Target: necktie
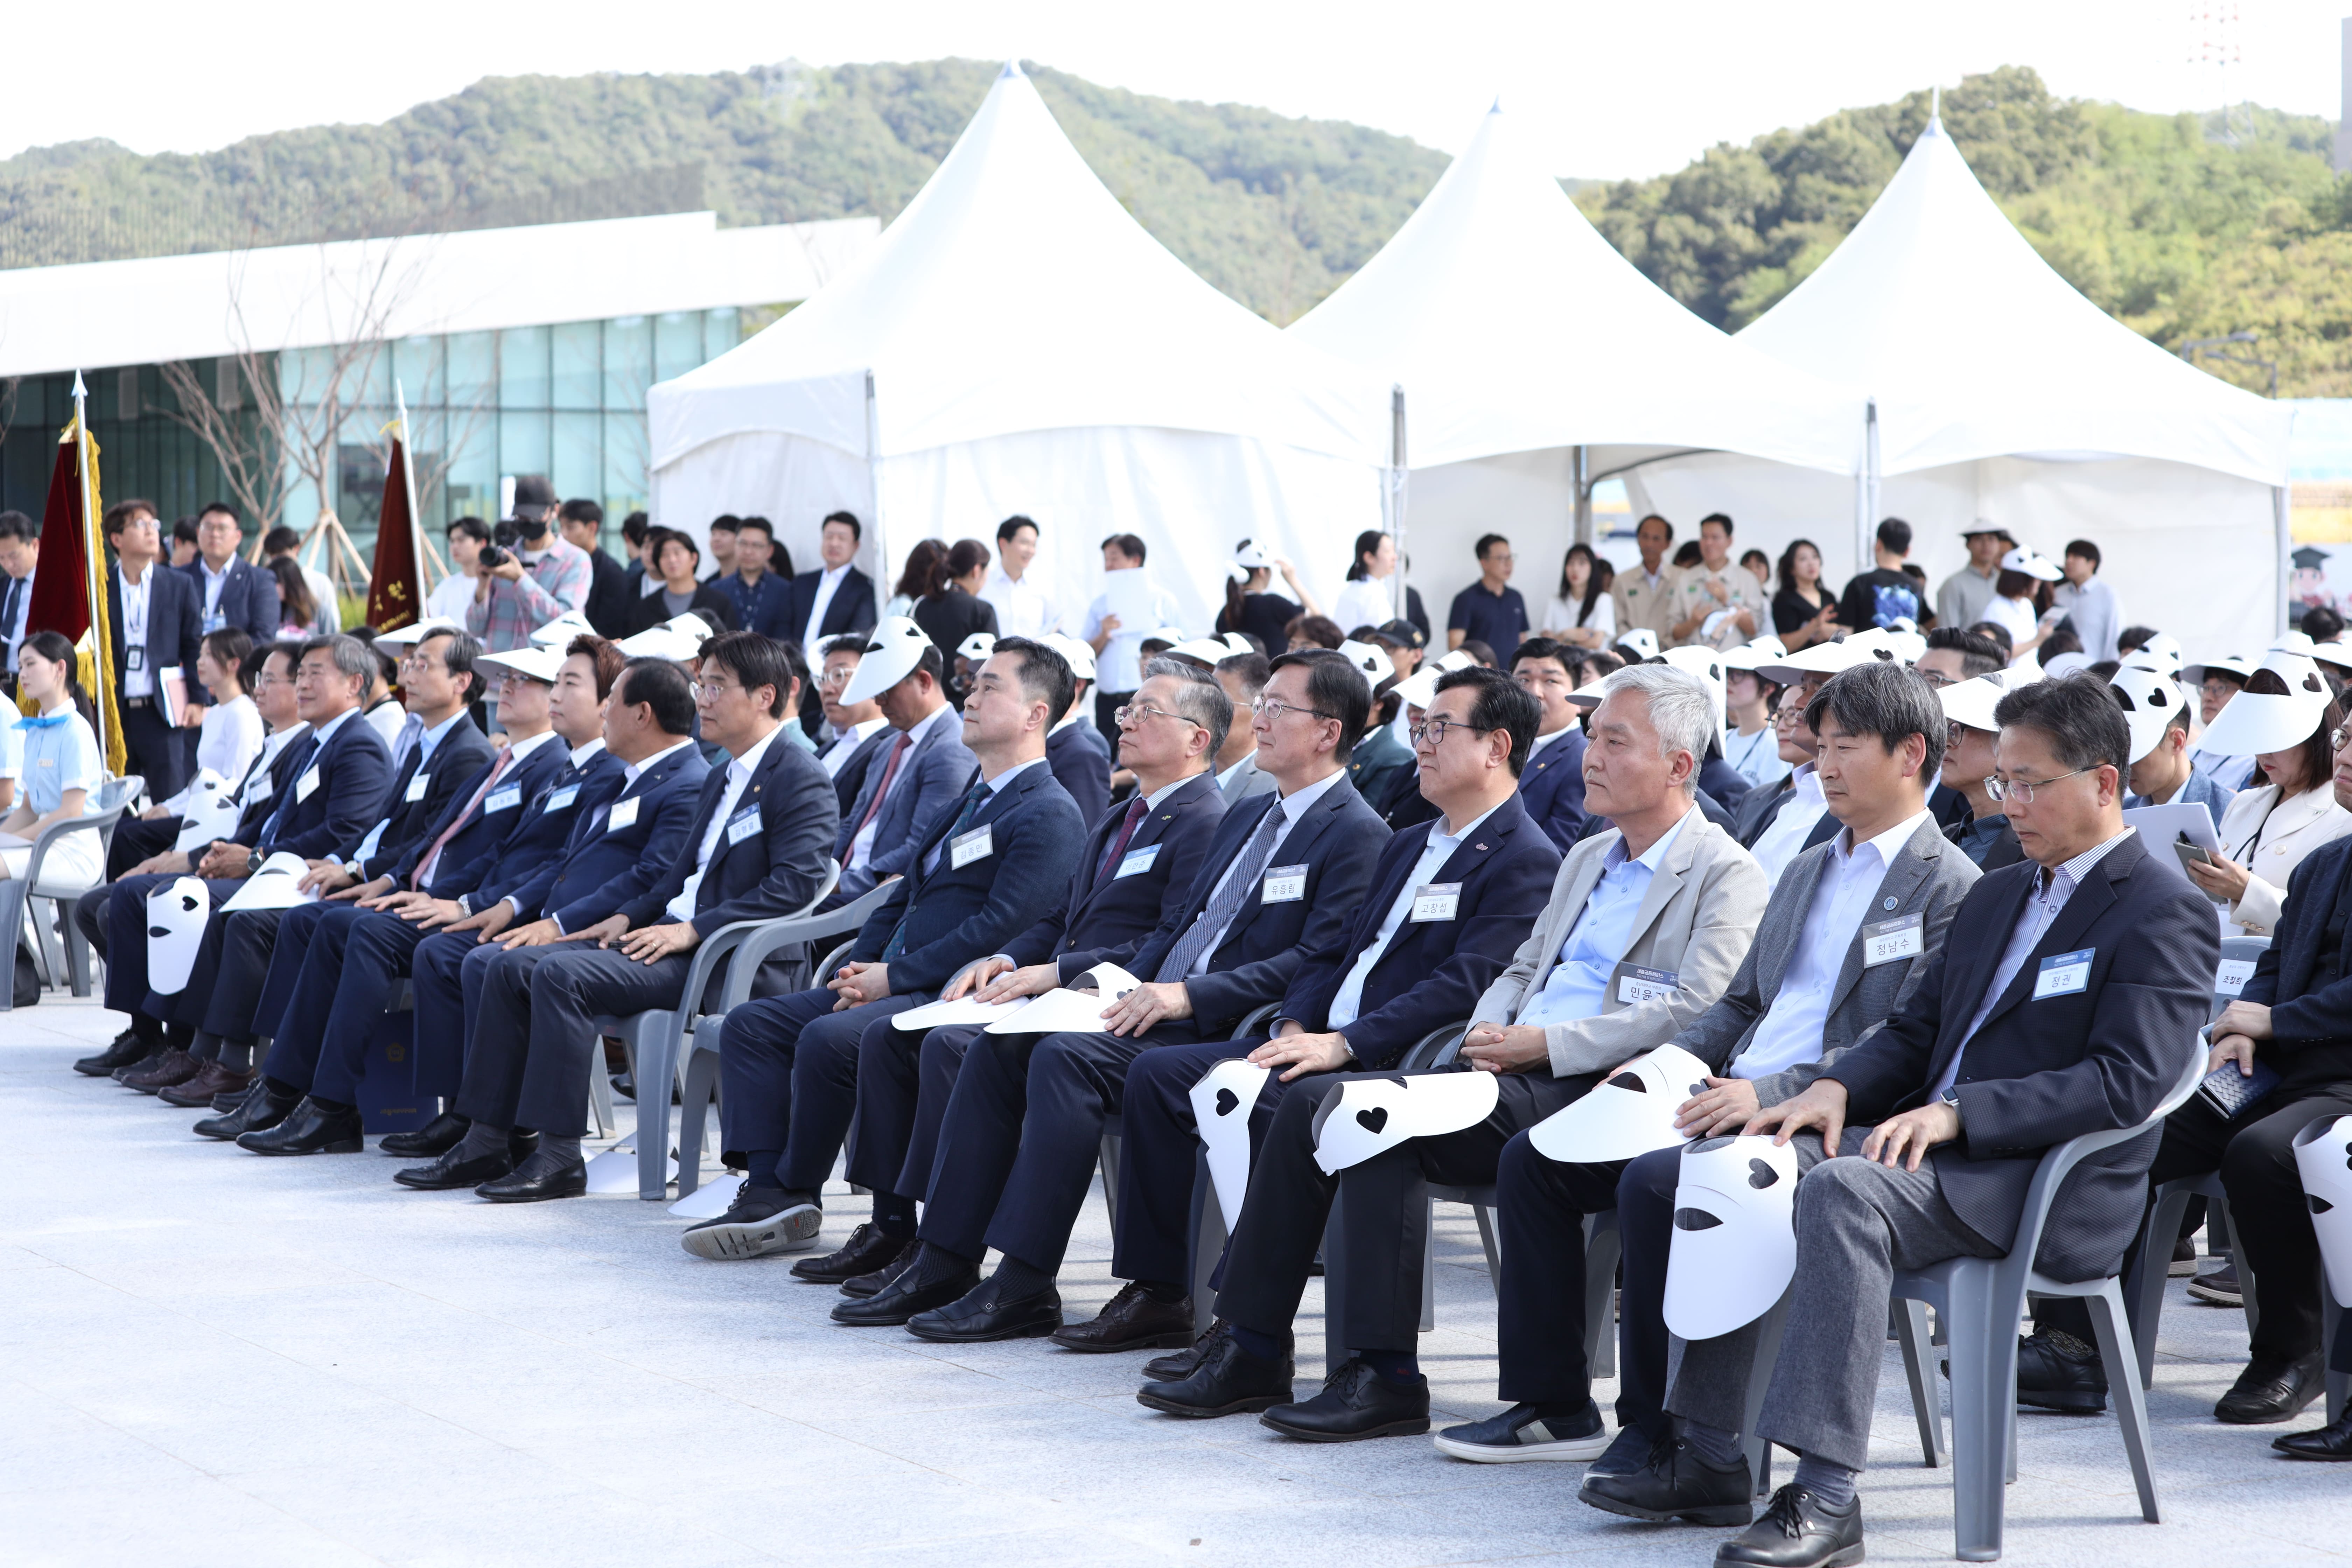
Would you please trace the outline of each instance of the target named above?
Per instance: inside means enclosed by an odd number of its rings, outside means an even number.
[[[1140,823],[1150,812],[1150,803],[1139,791],[1129,807],[1122,826],[1098,866],[1094,884],[1098,887],[1108,878],[1118,862]]]
[[[393,749],[393,762],[396,773],[402,769],[418,743],[424,729],[423,720],[412,712],[405,716],[396,734]]]
[[[1153,979],[1160,984],[1182,980],[1211,942],[1227,928],[1244,900],[1257,891],[1260,876],[1273,850],[1275,838],[1284,818],[1284,806],[1278,802],[1268,809],[1255,830],[1234,858],[1234,870],[1196,921],[1172,946]]]
[[[294,763],[288,773],[288,784],[265,821],[259,835],[260,843],[256,847],[267,848],[274,842],[278,829],[289,805],[294,804],[300,779],[310,770],[318,748],[315,731],[302,737],[297,744],[300,747]]]
[[[868,804],[867,809],[859,821],[841,856],[841,863],[846,868],[852,858],[856,838],[876,817],[882,806],[901,761],[912,743],[912,734],[902,732],[887,758],[886,768]]]
[[[412,884],[418,890],[429,890],[439,857],[449,840],[472,819],[477,809],[495,786],[514,758],[513,747],[509,746],[500,751],[486,780],[476,791],[464,808],[435,840],[413,874]]]
[[[985,783],[976,778],[956,818],[946,834],[932,843],[934,853],[963,831],[989,796],[990,792]],[[907,921],[913,911],[918,890],[910,893],[907,910],[886,947],[881,961],[886,964],[896,960],[905,951]]]

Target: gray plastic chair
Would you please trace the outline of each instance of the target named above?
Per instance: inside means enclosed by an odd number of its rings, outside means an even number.
[[[62,909],[89,889],[43,880],[49,848],[67,834],[91,832],[100,837],[99,863],[103,868],[117,822],[144,785],[140,775],[105,780],[99,791],[95,808],[79,817],[53,824],[35,836],[25,879],[0,880],[0,934],[11,962],[29,920],[34,939],[34,953],[46,985],[69,984],[75,996],[89,996],[91,988],[86,945],[68,918],[63,946],[56,930]],[[13,984],[0,983],[0,1011],[13,1010]],[[36,899],[47,904],[46,914],[30,907]]]
[[[2123,1368],[2128,1327],[2121,1282],[2115,1275],[2076,1283],[2053,1280],[2033,1269],[2033,1262],[2058,1187],[2083,1159],[2155,1128],[2194,1092],[2204,1073],[2206,1047],[2201,1036],[2192,1041],[2175,1084],[2155,1113],[2137,1126],[2078,1136],[2046,1152],[2029,1188],[2011,1254],[2000,1258],[1957,1258],[1917,1270],[1896,1270],[1891,1295],[1899,1302],[1933,1304],[1944,1330],[1950,1363],[1956,1556],[1963,1561],[1993,1561],[2000,1556],[2007,1482],[2016,1474],[2017,1325],[2030,1297],[2074,1297],[2086,1301],[2102,1359],[2109,1368]],[[2144,1520],[2158,1523],[2143,1390],[2136,1377],[2109,1377]],[[1920,1333],[1919,1314],[1906,1310],[1895,1318],[1915,1399],[1930,1388],[1930,1348]]]

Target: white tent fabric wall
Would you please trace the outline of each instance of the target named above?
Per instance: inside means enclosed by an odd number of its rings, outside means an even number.
[[[1014,510],[1036,516],[1066,591],[1076,595],[1099,571],[1098,539],[1128,528],[1154,546],[1152,564],[1181,599],[1206,598],[1239,538],[1294,540],[1302,568],[1329,558],[1333,591],[1353,533],[1381,525],[1380,471],[1389,460],[1391,383],[1289,338],[1200,279],[1137,224],[1072,147],[1028,79],[1008,65],[947,158],[863,260],[792,313],[724,356],[652,390],[649,399],[656,521],[699,532],[717,510],[768,514],[799,561],[824,510],[842,503],[871,521],[873,478],[856,484],[855,470],[871,462],[880,476],[880,529],[869,528],[869,561],[894,571],[916,538],[992,537],[995,522]]]

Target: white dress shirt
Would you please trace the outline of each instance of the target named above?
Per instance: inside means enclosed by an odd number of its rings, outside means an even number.
[[[1494,807],[1472,819],[1459,832],[1447,833],[1444,817],[1430,824],[1425,847],[1392,900],[1381,924],[1345,976],[1328,1011],[1328,1028],[1342,1031],[1360,1015],[1363,989],[1370,973],[1388,949],[1408,916],[1420,891],[1433,878],[1469,835],[1475,831],[1498,807]]]
[[[118,565],[123,623],[121,632],[125,651],[125,669],[121,673],[123,696],[132,698],[153,696],[155,670],[149,667],[151,657],[148,630],[152,583],[157,565],[151,561],[135,584]],[[139,649],[138,668],[127,668],[133,662],[129,650]]]
[[[197,560],[204,598],[203,631],[207,634],[221,628],[226,624],[219,605],[226,583],[235,564],[235,558],[216,573],[200,554]]]
[[[1016,580],[1006,574],[1001,563],[992,564],[980,596],[996,608],[1000,636],[1035,638],[1061,629],[1056,596],[1034,561],[1022,578]]]
[[[1173,597],[1163,589],[1152,588],[1152,626],[1129,625],[1123,620],[1097,655],[1097,691],[1120,695],[1135,692],[1140,684],[1140,648],[1143,641],[1162,627],[1178,624],[1181,613]],[[1087,643],[1102,634],[1102,620],[1109,614],[1107,595],[1098,595],[1090,603],[1080,636]]]
[[[1335,601],[1331,617],[1344,634],[1367,624],[1378,626],[1398,617],[1393,578],[1379,579],[1365,577],[1344,583]],[[1269,650],[1277,658],[1281,650]]]
[[[1875,896],[1895,859],[1931,814],[1924,810],[1870,840],[1855,845],[1848,828],[1834,839],[1807,910],[1797,944],[1775,995],[1748,1044],[1729,1068],[1729,1077],[1752,1079],[1821,1058],[1823,1030],[1836,986],[1857,931],[1874,913],[1885,919]]]
[[[829,777],[837,777],[841,770],[871,736],[887,724],[887,718],[878,717],[857,724],[837,737],[835,742],[818,757]]]
[[[725,786],[699,844],[696,867],[679,891],[665,908],[665,913],[673,921],[687,921],[693,918],[698,889],[751,777],[779,731],[772,729],[769,733],[729,763]]]
[[[1640,857],[1628,859],[1622,835],[1606,854],[1601,875],[1588,896],[1542,988],[1514,1022],[1519,1026],[1537,1026],[1580,1021],[1605,1010],[1608,983],[1635,935],[1633,924],[1655,872],[1684,826],[1696,811],[1695,804]]]
[[[907,732],[908,743],[907,754],[901,759],[899,774],[890,779],[890,786],[894,791],[906,783],[906,772],[913,765],[914,754],[929,733],[945,716],[957,713],[953,705],[944,703]],[[860,869],[871,859],[877,833],[884,813],[876,809],[852,840],[850,858],[845,870]],[[887,767],[888,752],[887,748],[873,766]],[[881,775],[872,773],[871,765],[868,772],[878,786]]]
[[[1283,844],[1304,816],[1345,773],[1344,768],[1280,798],[1268,809],[1279,816],[1265,866],[1268,868],[1280,864],[1279,857]],[[1223,943],[1232,922],[1247,900],[1244,900],[1213,935],[1187,972],[1188,976],[1207,973],[1212,956]],[[1238,851],[1214,886],[1202,909],[1212,906],[1239,865],[1241,857]]]
[[[1751,851],[1774,887],[1789,863],[1795,858],[1826,811],[1826,803],[1813,763],[1809,762],[1794,770],[1793,797],[1782,805],[1769,826],[1759,836]]]
[[[12,583],[15,601],[5,626],[0,626],[0,634],[5,634],[6,646],[5,668],[13,674],[17,668],[17,653],[25,632],[32,594],[37,574],[37,570]]]
[[[667,746],[637,763],[625,765],[624,794],[646,772],[667,758],[694,743],[690,740],[683,740]]]
[[[803,631],[801,646],[811,656],[817,657],[817,639],[830,605],[852,564],[845,563],[842,566],[824,568],[810,615]]]

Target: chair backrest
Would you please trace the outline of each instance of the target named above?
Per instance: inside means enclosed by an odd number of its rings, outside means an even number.
[[[2255,936],[2236,936],[2222,939],[2210,1017],[2217,1017],[2242,991],[2262,952],[2271,945],[2270,938]]]
[[[2127,1141],[2158,1126],[2193,1094],[2205,1075],[2209,1050],[2206,1035],[2201,1031],[2191,1037],[2177,1080],[2154,1112],[2138,1125],[2079,1135],[2045,1152],[2028,1191],[2010,1258],[2029,1268],[2038,1248],[2048,1215],[2059,1187],[2078,1163],[2088,1155]]]
[[[145,784],[141,775],[127,775],[121,778],[110,779],[102,783],[96,805],[99,812],[120,809],[136,799]]]
[[[1469,1021],[1465,1020],[1433,1030],[1407,1050],[1397,1065],[1402,1071],[1448,1066],[1457,1059],[1460,1045],[1466,1035]]]

